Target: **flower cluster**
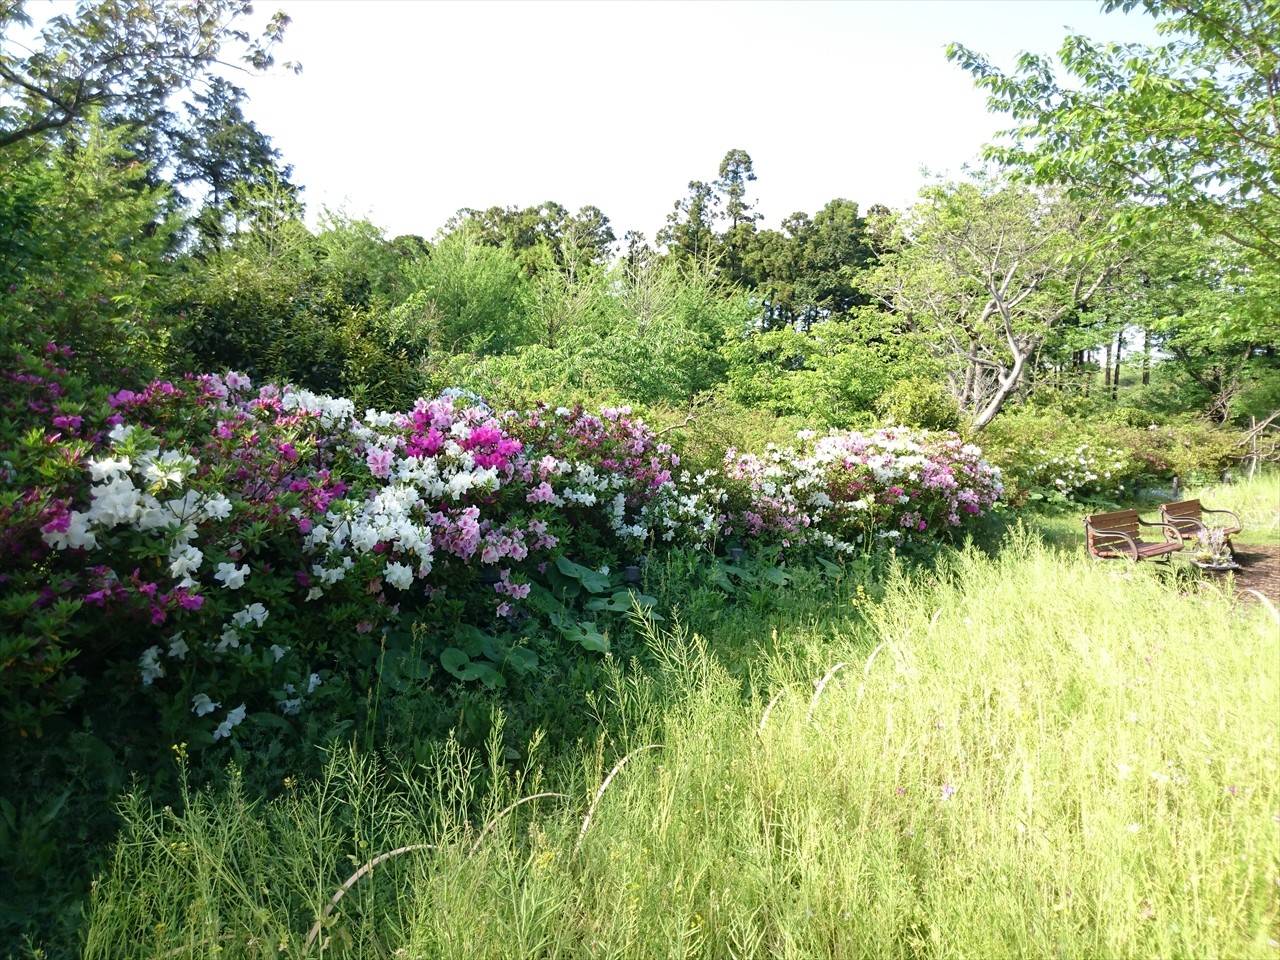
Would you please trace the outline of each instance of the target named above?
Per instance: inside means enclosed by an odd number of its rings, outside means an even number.
[[[1123,493],[1124,481],[1131,479],[1135,466],[1130,456],[1124,450],[1099,444],[1081,443],[1069,448],[1055,449],[1036,447],[1031,452],[1031,464],[1022,470],[1024,484],[1033,490],[1038,489],[1052,498],[1076,501],[1085,500],[1094,495]]]
[[[801,432],[797,447],[769,446],[763,455],[728,451],[724,476],[739,486],[738,506],[723,531],[746,538],[771,537],[785,545],[810,542],[844,554],[871,546],[876,541],[903,541],[938,537],[989,509],[1004,492],[999,470],[982,459],[982,450],[952,434],[894,428],[872,432],[834,431],[821,437],[810,431]]]
[[[955,436],[892,431],[803,436],[799,447],[754,455],[729,452],[723,472],[689,473],[671,447],[626,408],[495,411],[478,397],[452,389],[401,412],[357,411],[352,401],[269,384],[255,389],[244,374],[196,375],[109,394],[104,404],[72,408],[61,403],[56,346],[23,375],[24,417],[40,429],[4,437],[6,481],[0,567],[11,571],[0,583],[29,641],[16,659],[33,687],[47,684],[85,649],[115,648],[119,637],[130,637],[138,687],[178,693],[209,742],[229,737],[256,709],[297,716],[356,639],[410,617],[422,623],[472,624],[495,630],[528,619],[532,588],[563,569],[583,571],[569,557],[624,565],[642,552],[674,544],[713,550],[725,540],[851,551],[883,539],[932,537],[989,507],[1000,494],[999,474]]]

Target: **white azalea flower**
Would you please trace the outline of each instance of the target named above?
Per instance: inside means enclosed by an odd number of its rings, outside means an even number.
[[[143,685],[151,685],[155,679],[165,677],[165,671],[163,665],[160,661],[161,650],[159,646],[153,645],[142,654],[139,660],[141,677]]]
[[[131,462],[127,457],[115,458],[89,459],[88,463],[93,483],[112,479],[118,475],[125,474],[131,469]]]
[[[215,741],[229,736],[233,728],[238,725],[244,720],[246,713],[245,703],[241,705],[228,712],[226,717],[213,732],[213,738]]]
[[[384,576],[388,583],[402,590],[407,589],[411,586],[414,576],[412,568],[405,564],[397,562],[388,562],[385,567]]]
[[[233,590],[241,588],[250,573],[250,569],[247,564],[238,566],[233,562],[218,563],[214,578],[226,588]]]

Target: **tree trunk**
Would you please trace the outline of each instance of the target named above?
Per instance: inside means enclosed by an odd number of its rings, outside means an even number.
[[[1143,386],[1149,385],[1150,381],[1150,361],[1151,357],[1149,332],[1145,327],[1143,330],[1143,341],[1142,346],[1143,352],[1141,381]]]
[[[1114,355],[1114,366],[1111,380],[1112,384],[1112,400],[1118,399],[1118,390],[1120,382],[1121,356],[1123,349],[1123,329],[1117,331],[1116,336]]]
[[[988,425],[1000,411],[1004,403],[1017,387],[1021,379],[1026,360],[1026,352],[1022,350],[1014,351],[1014,362],[1012,367],[1006,375],[999,380],[997,390],[992,398],[972,422],[972,428],[976,431],[980,431]]]
[[[961,410],[968,411],[971,407],[976,388],[976,344],[971,344],[967,357],[967,362],[964,382],[961,395],[960,404]]]
[[[1105,348],[1103,369],[1104,375],[1104,392],[1110,394],[1112,387],[1112,345],[1109,339]]]

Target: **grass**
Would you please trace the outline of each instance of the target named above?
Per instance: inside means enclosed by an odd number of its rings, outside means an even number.
[[[601,739],[584,748],[544,757],[536,742],[519,772],[445,742],[420,766],[348,752],[334,754],[324,777],[261,803],[237,788],[189,795],[181,809],[154,809],[140,796],[126,800],[124,830],[109,868],[95,885],[86,926],[84,957],[764,957],[1275,957],[1280,937],[1280,632],[1264,607],[1236,603],[1221,586],[1190,587],[1144,567],[1093,563],[1017,529],[997,557],[957,550],[930,577],[896,575],[861,617],[796,624],[729,671],[712,645],[672,624],[646,631],[655,671],[617,663],[600,695]],[[414,847],[375,866],[326,914],[338,887],[377,855]],[[632,757],[599,792],[618,759]],[[815,695],[815,680],[842,666]]]

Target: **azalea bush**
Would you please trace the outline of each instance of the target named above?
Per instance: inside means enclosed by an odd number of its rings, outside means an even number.
[[[985,454],[1002,468],[1008,488],[1008,499],[1016,503],[1028,500],[1053,503],[1117,502],[1130,496],[1141,481],[1159,476],[1147,461],[1136,456],[1127,444],[1113,437],[1106,424],[1073,422],[1069,431],[1063,431],[1064,417],[1050,414],[1019,413],[997,419],[982,434]]]
[[[1018,410],[998,418],[981,435],[986,456],[1004,469],[1009,499],[1017,503],[1025,499],[1062,503],[1125,502],[1142,486],[1168,486],[1175,475],[1185,483],[1218,479],[1224,469],[1241,458],[1241,432],[1194,417],[1166,418],[1152,412],[1128,407],[1090,410],[1087,416],[1072,410]]]
[[[952,434],[893,428],[870,432],[836,431],[820,436],[812,431],[801,431],[798,447],[767,445],[764,455],[728,451],[725,475],[737,488],[739,506],[725,530],[750,539],[763,536],[780,539],[784,546],[807,542],[844,554],[870,549],[878,542],[901,543],[939,540],[990,509],[1004,493],[1000,470],[982,459],[982,450]]]
[[[408,674],[498,686],[535,669],[553,637],[552,656],[609,650],[609,621],[653,601],[635,587],[641,563],[652,551],[676,547],[714,553],[727,543],[778,551],[819,550],[832,557],[889,542],[934,540],[989,509],[1002,493],[999,472],[955,436],[903,430],[802,436],[798,448],[770,448],[761,456],[730,451],[722,470],[685,470],[678,452],[622,406],[591,413],[577,406],[500,412],[466,391],[450,390],[401,412],[357,411],[352,401],[270,384],[256,387],[243,374],[197,375],[104,394],[75,382],[61,365],[69,351],[53,343],[16,356],[5,393],[3,525],[4,715],[18,730],[36,731],[94,682],[147,698],[167,735],[205,746],[237,737],[241,726],[289,730],[326,695],[326,684],[369,684],[388,656],[425,663]]]

